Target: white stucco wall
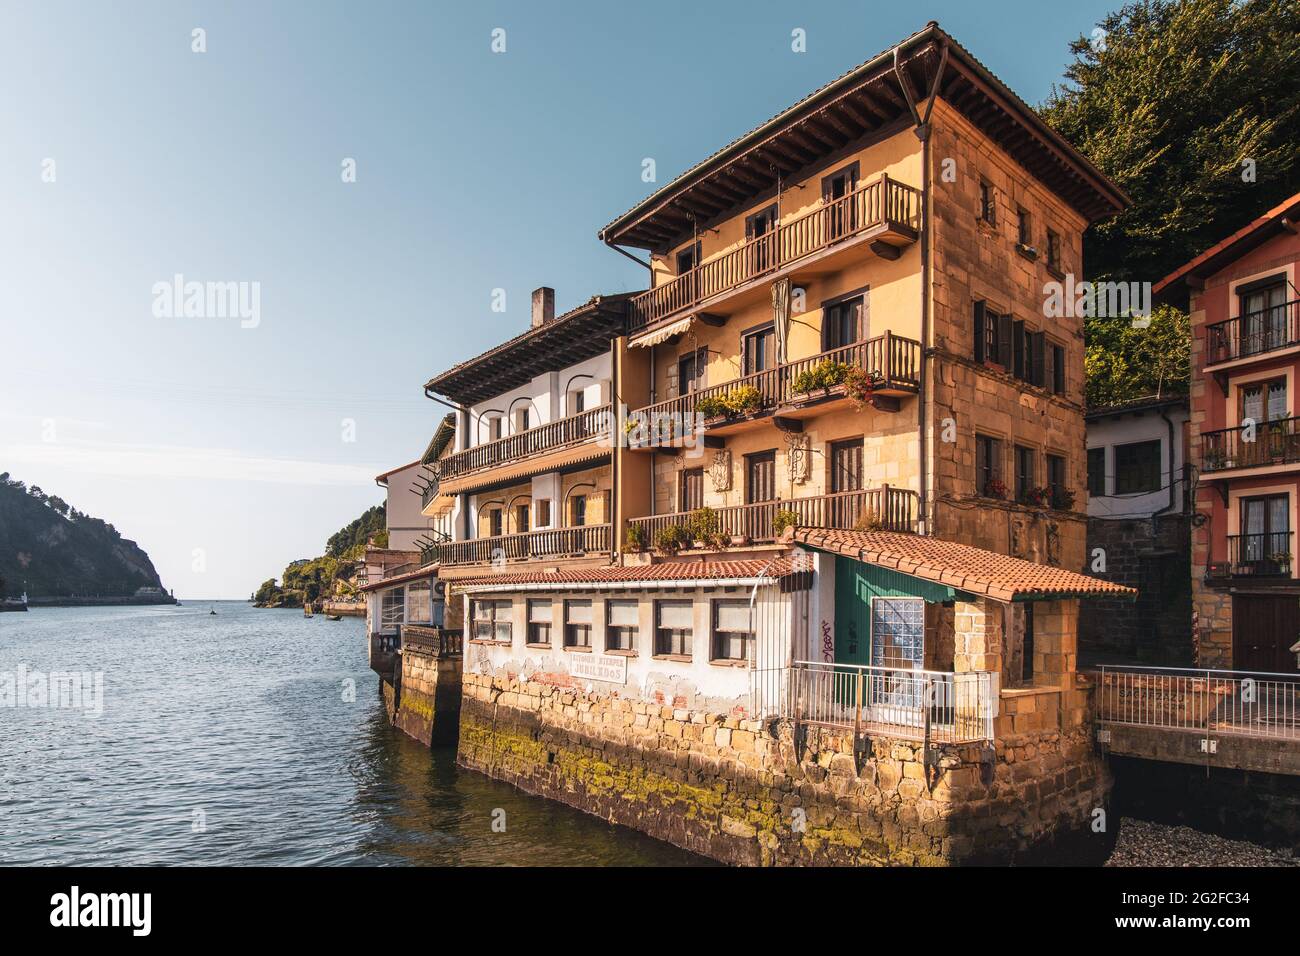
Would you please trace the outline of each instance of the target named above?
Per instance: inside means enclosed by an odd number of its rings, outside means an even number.
[[[1105,496],[1088,496],[1088,513],[1090,517],[1145,517],[1167,508],[1170,503],[1170,487],[1172,482],[1174,512],[1181,508],[1185,486],[1182,480],[1185,457],[1184,441],[1185,427],[1190,415],[1185,407],[1170,406],[1164,408],[1144,411],[1140,414],[1128,413],[1087,422],[1087,449],[1106,448],[1106,481]],[[1116,496],[1115,491],[1115,446],[1158,439],[1161,443],[1161,488],[1153,492]],[[1172,462],[1168,421],[1173,422]]]
[[[386,480],[386,521],[389,532],[389,548],[395,550],[419,550],[414,541],[424,535],[430,521],[421,513],[422,505],[421,498],[416,489],[421,482],[416,482],[424,468],[417,463],[390,474]]]
[[[597,356],[555,372],[547,372],[533,378],[528,384],[469,407],[469,422],[467,433],[457,435],[457,451],[491,441],[490,420],[500,414],[506,418],[502,437],[515,433],[514,412],[524,406],[530,409],[529,424],[530,429],[577,413],[570,409],[571,393],[581,390],[588,410],[610,401],[611,359],[607,351]]]

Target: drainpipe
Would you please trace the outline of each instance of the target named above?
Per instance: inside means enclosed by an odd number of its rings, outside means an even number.
[[[1167,424],[1169,440],[1169,461],[1170,465],[1169,474],[1169,485],[1168,504],[1152,514],[1154,531],[1154,518],[1173,510],[1175,506],[1174,454],[1175,446],[1175,425],[1165,412],[1161,411],[1158,416]]]
[[[427,384],[424,388],[425,397],[454,410],[458,417],[458,431],[461,436],[468,437],[469,413],[465,407],[459,404],[445,400],[432,393]],[[468,494],[463,492],[459,496],[461,520],[461,540],[470,540]]]

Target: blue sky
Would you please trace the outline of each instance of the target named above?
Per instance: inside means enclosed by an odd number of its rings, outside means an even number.
[[[560,312],[596,293],[641,288],[645,272],[596,241],[597,229],[656,187],[641,181],[641,159],[655,158],[660,184],[848,68],[937,19],[1028,102],[1042,101],[1068,61],[1068,42],[1094,25],[1115,3],[657,3],[60,3],[6,3],[0,39],[0,115],[5,117],[0,226],[0,468],[114,524],[148,551],[167,585],[183,598],[244,597],[293,558],[318,555],[327,536],[383,497],[372,476],[419,455],[443,409],[423,397],[421,385],[434,373],[525,328],[532,288],[552,285]],[[156,315],[154,286],[178,274],[196,281],[259,283],[259,321]],[[794,28],[807,30],[807,53],[789,50]],[[506,53],[489,49],[494,28],[506,30]],[[206,53],[191,52],[193,29],[206,30]],[[508,292],[504,314],[489,308],[496,287]],[[356,183],[342,182],[342,163],[356,161]]]

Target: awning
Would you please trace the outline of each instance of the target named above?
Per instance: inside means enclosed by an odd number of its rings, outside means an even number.
[[[822,551],[844,556],[966,592],[1003,602],[1047,600],[1094,597],[1136,599],[1138,592],[1134,589],[1050,565],[1040,564],[980,548],[927,536],[896,532],[881,532],[807,528],[794,530],[792,540]]]
[[[696,318],[693,314],[661,328],[652,331],[643,336],[630,341],[629,346],[643,348],[652,347],[686,331],[690,328]]]

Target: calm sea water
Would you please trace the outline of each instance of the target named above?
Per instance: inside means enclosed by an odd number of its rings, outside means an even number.
[[[180,607],[53,609],[0,615],[0,675],[26,669],[103,672],[104,713],[96,719],[68,709],[0,706],[0,864],[503,865],[697,865],[701,858],[455,767],[453,750],[426,750],[387,724],[376,677],[367,667],[362,620],[305,619],[300,611],[255,609],[241,602],[193,602]],[[493,814],[504,809],[506,832],[492,832]],[[348,681],[355,684],[355,700],[345,700]]]

